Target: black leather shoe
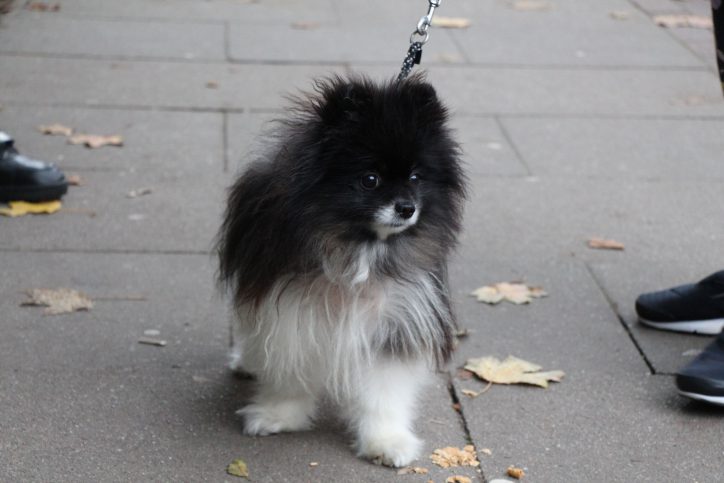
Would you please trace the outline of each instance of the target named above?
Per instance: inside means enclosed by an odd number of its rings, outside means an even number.
[[[724,331],[717,336],[714,342],[709,345],[690,363],[676,374],[676,384],[680,394],[695,399],[705,401],[710,403],[724,406]]]
[[[40,202],[60,199],[67,191],[68,185],[63,173],[54,165],[31,159],[19,154],[14,147],[13,139],[4,133],[0,131],[0,202],[17,201]]]
[[[636,311],[642,324],[659,329],[684,332],[715,335],[720,333],[724,328],[724,271],[719,271],[694,284],[683,285],[664,290],[640,295],[636,301]]]

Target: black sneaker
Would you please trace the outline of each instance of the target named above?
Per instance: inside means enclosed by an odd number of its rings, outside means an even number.
[[[724,406],[724,331],[719,334],[714,342],[709,345],[690,363],[676,374],[676,384],[680,394],[695,399],[705,401],[710,403]]]
[[[720,333],[724,327],[724,271],[715,273],[695,284],[688,284],[660,291],[640,295],[636,301],[636,311],[642,324],[659,329],[683,332],[714,335]]]
[[[14,141],[6,134],[0,131],[0,202],[17,201],[40,202],[60,199],[67,191],[68,185],[63,173],[54,165],[30,159],[18,153],[14,146]]]

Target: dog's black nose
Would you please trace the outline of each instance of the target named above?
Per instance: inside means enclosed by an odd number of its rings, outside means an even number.
[[[415,211],[415,206],[412,202],[408,201],[399,201],[395,203],[395,210],[402,218],[407,219],[411,218]]]

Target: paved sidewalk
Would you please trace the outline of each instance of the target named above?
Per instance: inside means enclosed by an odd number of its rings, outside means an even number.
[[[252,388],[224,369],[228,310],[213,286],[214,260],[210,249],[223,207],[224,191],[247,157],[264,122],[282,111],[285,93],[308,87],[315,76],[359,71],[380,79],[396,74],[411,30],[428,6],[426,0],[56,0],[59,11],[31,11],[17,0],[11,13],[0,16],[0,129],[12,133],[24,154],[57,162],[66,173],[80,175],[85,184],[71,189],[59,214],[0,220],[0,481],[236,481],[224,469],[236,457],[248,462],[253,482],[444,482],[450,475],[466,475],[479,482],[503,477],[510,464],[526,469],[526,482],[705,482],[721,480],[724,473],[724,412],[677,397],[671,375],[711,339],[646,330],[637,324],[632,301],[642,292],[698,279],[724,266],[724,103],[715,71],[711,31],[699,29],[664,30],[651,20],[658,13],[709,14],[706,0],[545,0],[534,10],[516,9],[514,0],[445,0],[436,15],[470,18],[468,30],[433,29],[422,61],[443,100],[450,105],[466,157],[472,187],[461,245],[450,270],[460,324],[470,330],[449,368],[425,394],[418,429],[425,441],[425,455],[415,465],[430,468],[430,475],[404,475],[354,458],[343,426],[328,413],[313,432],[258,438],[244,437],[235,414]],[[484,383],[461,378],[457,369],[470,357],[511,354],[566,373],[564,381],[547,389],[497,385],[475,399],[464,396],[462,389],[482,390]],[[70,287],[86,292],[97,301],[92,311],[49,317],[38,308],[21,307],[24,289]],[[467,293],[483,284],[522,279],[545,288],[551,295],[528,306],[478,304]],[[62,137],[40,135],[35,126],[57,122],[94,134],[122,134],[125,146],[93,150],[67,145]],[[480,454],[481,469],[439,469],[426,457],[436,448],[469,444],[490,449],[493,455]],[[625,242],[624,252],[590,251],[584,242],[595,235]],[[149,328],[169,343],[165,348],[137,344]],[[125,194],[147,186],[151,194],[131,199]]]

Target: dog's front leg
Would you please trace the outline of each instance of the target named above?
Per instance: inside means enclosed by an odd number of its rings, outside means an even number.
[[[244,432],[249,435],[268,435],[273,433],[306,430],[311,428],[317,404],[317,392],[314,388],[306,387],[294,378],[290,377],[286,380],[273,383],[266,383],[261,381],[258,391],[252,399],[252,403],[239,410],[237,414],[244,418]]]
[[[375,463],[398,467],[407,465],[418,456],[423,442],[412,433],[412,426],[415,416],[416,401],[419,391],[429,378],[429,371],[426,363],[419,361],[399,361],[388,359],[381,359],[365,372],[365,380],[361,382],[353,400],[349,404],[347,410],[356,434],[356,448],[359,456],[371,459]]]

